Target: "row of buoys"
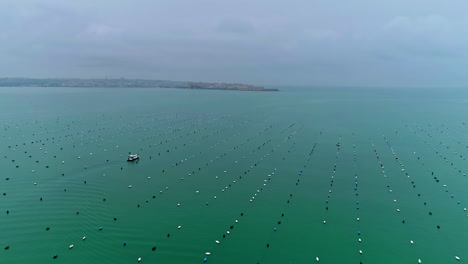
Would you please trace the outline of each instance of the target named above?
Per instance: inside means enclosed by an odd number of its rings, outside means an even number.
[[[251,166],[256,167],[258,163],[259,163],[265,159],[269,155],[264,155],[264,156],[260,158],[260,160],[253,165]],[[330,194],[333,187],[333,177],[332,175],[331,185],[328,194],[329,199],[331,196],[331,194]],[[265,150],[264,145],[262,145],[257,148],[258,149],[253,149],[252,152],[254,152],[260,150]],[[358,187],[357,176],[356,179],[354,183],[356,190],[356,196],[357,194],[357,189]],[[229,150],[229,151],[220,155],[217,155],[221,158],[226,157],[226,154],[232,150]],[[334,174],[336,171],[336,164],[337,166],[336,162],[334,165],[333,172]],[[384,169],[384,168],[383,164],[380,164],[382,169]],[[358,201],[356,201],[356,204],[358,205],[361,203]],[[294,184],[298,185],[299,181],[300,180]],[[204,192],[200,194],[204,195],[206,193]],[[263,186],[265,186],[266,182],[266,179],[265,182]],[[223,191],[228,188],[228,186],[223,190]],[[253,198],[254,200],[256,195],[253,196]],[[272,230],[277,230],[276,227]],[[338,150],[337,154],[338,156],[338,154],[340,150]],[[229,230],[228,229],[227,234],[229,234]],[[131,188],[132,184],[128,187]],[[201,167],[198,167],[199,171]],[[302,170],[300,174],[301,176],[302,174]],[[199,193],[197,190],[195,193]],[[181,226],[178,226],[179,230]],[[360,253],[362,254],[362,252],[360,249]],[[269,175],[269,179],[271,176],[272,175]],[[357,219],[359,222],[359,217]],[[325,223],[326,223],[326,221],[322,221]],[[340,142],[341,142],[341,138],[340,137]],[[341,146],[341,144],[340,144],[339,149]],[[218,157],[215,159],[218,160]],[[405,172],[404,168],[403,171],[404,172]],[[268,246],[269,248],[269,244],[267,244]],[[235,181],[232,182],[235,183]],[[394,200],[395,202],[397,201],[395,200]],[[208,202],[205,203],[208,204]],[[177,204],[180,205],[180,204],[181,203]],[[205,163],[208,164],[210,163]],[[216,195],[215,198],[216,200]],[[168,236],[169,238],[169,233]]]

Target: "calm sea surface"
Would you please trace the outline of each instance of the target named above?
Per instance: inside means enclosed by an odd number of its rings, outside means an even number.
[[[439,89],[297,89],[284,87],[277,93],[164,89],[0,88],[0,263],[138,263],[138,258],[144,263],[278,263],[332,263],[430,263],[458,263],[457,256],[464,262],[468,260],[468,195],[468,91]],[[139,162],[126,162],[129,153],[139,153]]]

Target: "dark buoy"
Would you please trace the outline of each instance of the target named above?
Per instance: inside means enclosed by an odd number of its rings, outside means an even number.
[[[53,258],[53,259],[57,259],[58,255],[54,255]]]
[[[271,246],[267,243],[266,246],[268,248]]]
[[[168,239],[170,236],[169,232],[167,235]]]
[[[152,251],[155,251],[156,249],[156,247],[152,247]]]
[[[11,247],[8,245],[3,248],[6,250],[7,250]]]
[[[50,227],[46,227],[46,231],[49,231],[50,229]]]

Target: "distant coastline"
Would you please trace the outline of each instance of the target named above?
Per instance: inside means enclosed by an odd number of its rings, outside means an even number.
[[[278,91],[278,89],[270,89],[260,86],[256,86],[247,84],[231,83],[192,82],[186,81],[155,80],[135,79],[127,79],[123,78],[117,79],[91,79],[69,78],[49,78],[45,79],[33,78],[0,78],[0,87],[70,87],[109,88],[113,87],[126,88],[168,88],[191,89],[216,90],[254,91]]]

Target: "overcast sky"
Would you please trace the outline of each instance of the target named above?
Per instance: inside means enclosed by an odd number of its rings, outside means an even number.
[[[375,86],[455,86],[468,87],[468,0],[283,0],[127,0],[95,0],[89,1],[53,0],[0,0],[0,77],[25,77],[136,78],[249,83],[263,85],[324,85]]]

